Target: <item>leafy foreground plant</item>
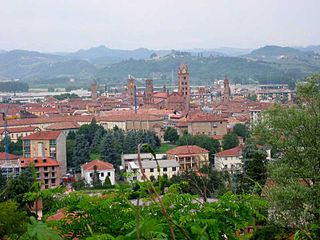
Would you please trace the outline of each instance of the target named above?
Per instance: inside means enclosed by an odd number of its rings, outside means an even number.
[[[75,237],[91,239],[171,239],[170,229],[166,219],[158,205],[150,200],[152,198],[138,199],[138,204],[134,205],[128,198],[131,190],[123,189],[117,195],[106,197],[96,197],[77,194],[72,194],[64,200],[66,214],[64,218],[59,221],[49,223],[53,226],[66,238],[71,239]],[[183,229],[183,233],[176,225],[172,225],[176,239],[223,239],[237,239],[236,235],[236,231],[245,229],[246,227],[255,225],[255,219],[263,219],[265,218],[260,211],[266,207],[266,203],[257,196],[245,195],[235,195],[231,193],[224,194],[217,202],[203,204],[197,201],[197,197],[189,194],[180,194],[179,185],[172,185],[167,192],[162,198],[163,205],[166,209],[170,219]],[[149,188],[148,184],[141,183],[145,188]]]

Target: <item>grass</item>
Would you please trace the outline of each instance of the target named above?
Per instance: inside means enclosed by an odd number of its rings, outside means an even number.
[[[177,147],[177,145],[171,144],[163,143],[157,151],[157,153],[162,154],[162,153],[166,153],[167,151],[172,149],[176,147]]]

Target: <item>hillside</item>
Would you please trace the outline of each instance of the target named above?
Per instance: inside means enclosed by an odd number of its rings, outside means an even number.
[[[27,82],[32,86],[46,85],[59,86],[71,85],[78,86],[88,86],[92,79],[111,84],[125,83],[128,74],[138,77],[153,77],[156,84],[172,84],[172,73],[176,83],[176,71],[181,63],[189,64],[192,84],[210,84],[215,79],[221,79],[227,75],[232,82],[247,83],[258,82],[262,83],[271,82],[294,82],[301,79],[310,74],[320,71],[320,56],[312,52],[305,52],[293,48],[273,46],[267,46],[253,51],[249,54],[238,57],[225,56],[214,51],[196,49],[191,53],[187,52],[162,50],[154,51],[146,49],[126,50],[111,49],[101,46],[96,48],[69,53],[59,53],[51,54],[32,51],[20,50],[7,51],[0,54],[0,79],[20,79]],[[152,53],[158,54],[155,58],[149,59]],[[75,79],[73,83],[70,83],[70,78]]]

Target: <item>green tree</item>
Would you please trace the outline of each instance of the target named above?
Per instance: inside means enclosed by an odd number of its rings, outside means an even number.
[[[95,188],[100,188],[102,185],[102,183],[99,176],[100,174],[98,170],[97,171],[97,167],[95,164],[93,168],[94,170],[92,178],[92,186]]]
[[[234,177],[235,183],[234,190],[238,193],[252,193],[252,192],[260,194],[263,187],[266,181],[267,177],[267,168],[266,151],[258,149],[255,144],[251,143],[245,145],[242,155],[243,171],[236,173]]]
[[[168,127],[165,132],[164,136],[164,140],[167,141],[169,141],[171,143],[175,143],[179,138],[177,131],[177,130],[171,127]]]
[[[13,200],[9,200],[4,202],[0,202],[0,239],[4,239],[6,237],[14,236],[14,234],[17,238],[19,237],[26,231],[28,219],[27,214],[26,212],[21,210],[18,208],[18,204]]]
[[[109,131],[104,137],[101,144],[101,150],[100,155],[102,159],[103,160],[113,164],[114,166],[118,166],[120,163],[120,159],[117,158],[117,153],[115,150],[114,146],[113,137],[111,133]]]
[[[75,146],[73,156],[73,165],[72,167],[79,169],[81,164],[83,164],[88,161],[89,161],[90,157],[90,146],[88,141],[85,136],[86,135],[80,134],[76,136],[75,142]]]
[[[233,132],[239,136],[243,138],[247,138],[249,134],[249,130],[247,126],[244,124],[237,123],[237,125],[236,123],[233,129]]]
[[[223,149],[225,150],[233,148],[239,145],[239,142],[238,135],[232,132],[225,134],[223,138]]]
[[[299,85],[297,93],[297,104],[292,106],[284,106],[276,105],[272,108],[264,113],[262,124],[255,129],[257,135],[264,138],[279,154],[272,157],[274,158],[269,167],[269,174],[274,184],[266,193],[270,200],[273,220],[280,226],[291,226],[297,229],[299,234],[303,234],[309,239],[319,239],[320,217],[320,130],[320,73],[307,78],[307,83]]]

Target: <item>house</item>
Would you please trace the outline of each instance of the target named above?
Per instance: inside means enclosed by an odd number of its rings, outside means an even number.
[[[215,155],[215,162],[214,167],[219,171],[225,170],[230,171],[236,171],[241,170],[242,164],[242,145],[241,145],[234,148],[226,150],[219,152]]]
[[[174,160],[158,160],[158,165],[155,160],[144,160],[146,161],[141,161],[142,167],[147,178],[151,180],[153,179],[157,179],[158,176],[162,176],[166,175],[169,178],[173,177],[173,176],[178,174],[180,166],[178,162]],[[142,181],[143,179],[140,168],[139,167],[139,163],[136,161],[130,161],[132,162],[128,162],[128,166],[127,171],[128,175],[127,180],[130,181]],[[159,164],[159,169],[160,171],[158,173],[158,166]]]
[[[11,174],[14,177],[18,176],[20,174],[21,168],[19,158],[20,157],[12,154],[7,154],[4,152],[0,152],[0,170],[4,178],[8,178]]]
[[[166,152],[167,156],[167,159],[171,160],[175,160],[179,163],[180,167],[180,171],[199,171],[202,167],[210,165],[209,164],[209,151],[198,146],[194,145],[188,145],[184,146],[180,146],[170,150]]]
[[[23,138],[23,158],[34,158],[41,157],[43,158],[50,157],[57,160],[60,165],[62,174],[66,174],[66,135],[59,131],[40,131],[42,132],[37,132]]]
[[[81,176],[88,184],[92,186],[93,175],[95,170],[95,165],[97,171],[99,175],[99,179],[101,180],[102,184],[104,183],[107,177],[109,177],[111,184],[114,185],[115,183],[115,170],[112,164],[110,163],[99,160],[95,160],[81,165]]]
[[[63,122],[59,123],[55,123],[47,127],[46,126],[46,130],[53,131],[61,131],[66,135],[68,135],[69,132],[76,132],[80,127],[80,125],[76,122]]]
[[[50,157],[31,157],[27,158],[20,158],[21,168],[26,168],[32,165],[33,164],[35,168],[37,176],[37,180],[39,180],[43,183],[41,187],[45,189],[59,186],[61,182],[61,174],[60,163],[56,160]]]

